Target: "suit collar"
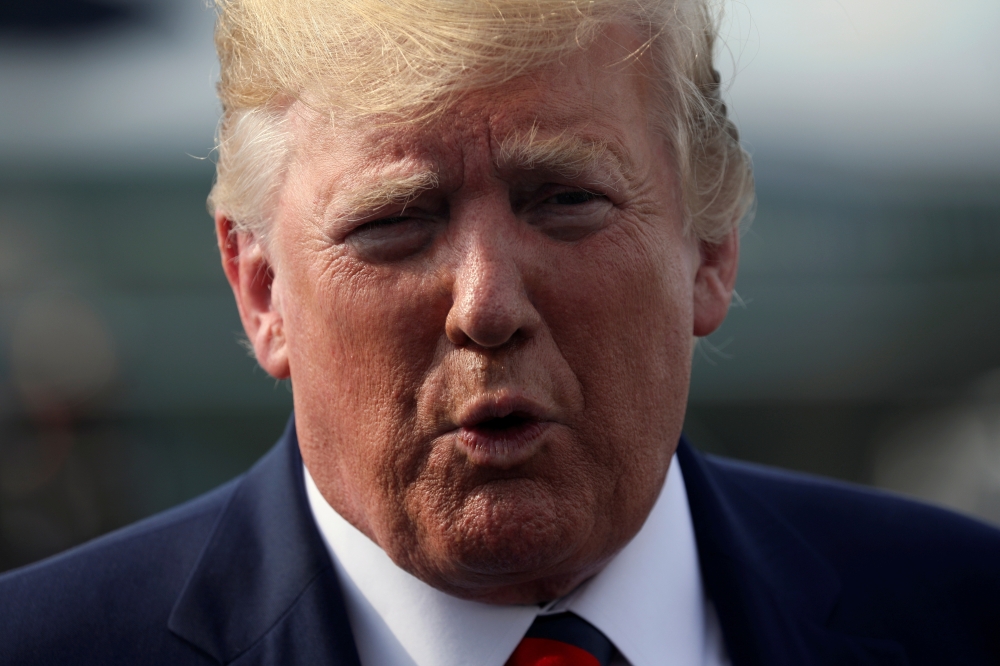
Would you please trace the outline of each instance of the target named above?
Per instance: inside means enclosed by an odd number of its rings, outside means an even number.
[[[708,594],[716,606],[729,654],[735,666],[833,664],[906,664],[902,649],[896,643],[850,636],[825,628],[840,595],[841,583],[836,569],[799,534],[779,513],[741,485],[718,464],[696,453],[683,438],[676,453],[684,474],[703,579]]]
[[[293,416],[278,444],[248,472],[236,487],[169,617],[168,628],[224,664],[248,654],[246,661],[270,663],[269,654],[283,664],[299,663],[358,664],[357,657],[339,587],[330,561],[307,506],[301,463]],[[277,656],[275,643],[296,639],[293,646],[282,645]]]
[[[359,665],[337,577],[308,508],[294,423],[292,419],[278,444],[237,484],[176,603],[168,621],[169,629],[222,663],[255,663]],[[848,636],[824,627],[839,597],[841,585],[836,571],[781,515],[733,480],[733,474],[698,454],[682,439],[676,455],[684,476],[705,587],[718,612],[729,653],[735,666],[796,664],[906,664],[901,648],[893,643]]]

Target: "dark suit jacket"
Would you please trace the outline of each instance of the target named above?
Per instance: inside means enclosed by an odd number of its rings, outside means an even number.
[[[705,585],[716,606],[732,664],[770,666],[824,664],[1000,664],[1000,532],[954,514],[858,488],[703,456],[681,441],[678,456],[686,483]],[[308,507],[294,429],[291,425],[279,444],[245,475],[192,502],[47,560],[0,577],[0,664],[130,665],[261,664],[346,666],[359,663],[337,579]]]

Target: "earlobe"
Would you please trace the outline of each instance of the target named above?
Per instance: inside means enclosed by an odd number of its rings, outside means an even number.
[[[244,330],[260,365],[264,370],[277,379],[284,379],[290,376],[280,299],[274,285],[276,276],[260,242],[252,234],[235,230],[232,222],[223,211],[217,211],[215,220],[218,243],[223,267],[228,281],[233,291]]]
[[[693,335],[697,337],[705,336],[716,330],[722,323],[728,312],[737,275],[739,248],[739,230],[737,226],[720,241],[715,243],[700,242],[701,262],[695,277],[694,292],[694,302]]]

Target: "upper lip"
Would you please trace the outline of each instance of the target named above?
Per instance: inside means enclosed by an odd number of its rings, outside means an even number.
[[[537,403],[525,397],[507,393],[477,399],[462,409],[457,424],[460,428],[471,428],[491,419],[502,418],[513,415],[536,421],[546,420],[546,410]]]

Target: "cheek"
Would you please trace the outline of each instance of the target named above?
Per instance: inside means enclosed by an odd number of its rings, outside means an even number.
[[[690,371],[690,341],[692,326],[692,283],[685,259],[683,242],[670,236],[623,232],[597,239],[579,261],[565,261],[558,265],[559,277],[548,282],[560,286],[547,296],[545,319],[549,324],[557,347],[580,382],[585,401],[585,427],[599,442],[594,446],[605,453],[604,465],[618,474],[654,475],[664,473],[682,424]]]
[[[397,275],[386,279],[345,269],[303,272],[299,284],[295,285],[296,302],[290,309],[287,335],[298,376],[316,376],[329,393],[351,398],[363,406],[375,407],[383,400],[401,403],[411,402],[415,377],[422,376],[433,359],[447,312],[447,302],[435,287],[432,279],[409,275]]]
[[[340,480],[364,504],[398,492],[398,481],[418,465],[426,453],[418,446],[422,435],[416,423],[416,391],[435,359],[447,310],[447,300],[441,299],[432,279],[404,275],[384,280],[370,274],[317,267],[302,272],[289,287],[297,299],[286,306],[286,329],[297,419],[313,419],[310,439],[328,462],[349,471]]]

